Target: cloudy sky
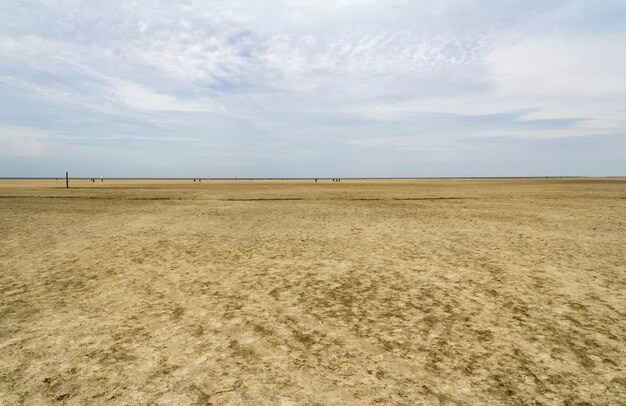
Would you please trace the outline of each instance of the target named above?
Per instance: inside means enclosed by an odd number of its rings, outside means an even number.
[[[76,176],[143,177],[316,177],[626,175],[626,1],[492,1],[340,0],[138,1],[0,1],[0,176],[62,176],[67,169]]]

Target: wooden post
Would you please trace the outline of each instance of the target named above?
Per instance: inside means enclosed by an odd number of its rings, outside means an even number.
[[[66,188],[69,188],[69,180],[68,173],[66,170]]]

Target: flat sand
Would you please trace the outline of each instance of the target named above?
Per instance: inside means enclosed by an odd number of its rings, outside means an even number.
[[[430,180],[257,181],[71,181],[71,189],[64,189],[64,180],[2,180],[0,186],[0,404],[231,404],[235,405],[458,404],[626,405],[626,179]]]

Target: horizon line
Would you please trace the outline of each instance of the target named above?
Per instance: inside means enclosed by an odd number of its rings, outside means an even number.
[[[626,178],[626,175],[608,175],[600,176],[578,175],[548,175],[544,176],[426,176],[422,177],[418,176],[414,177],[410,176],[372,177],[107,177],[102,178],[96,177],[87,177],[83,176],[77,177],[69,177],[69,179],[78,180],[102,179],[109,180],[234,180],[317,180],[330,180],[334,179],[351,180],[402,180],[455,179],[550,179],[595,178]],[[65,180],[65,176],[51,177],[0,177],[0,180]]]

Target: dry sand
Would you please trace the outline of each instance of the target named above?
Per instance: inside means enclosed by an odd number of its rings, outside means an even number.
[[[94,183],[76,180],[67,191],[62,180],[0,181],[0,404],[266,404],[270,405],[355,404],[490,404],[609,405],[626,404],[626,179],[549,179],[523,180],[318,181],[108,181]]]

